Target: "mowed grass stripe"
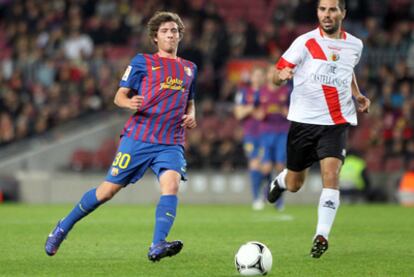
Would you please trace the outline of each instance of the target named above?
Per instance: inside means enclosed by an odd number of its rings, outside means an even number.
[[[56,256],[48,258],[43,249],[45,238],[59,218],[63,217],[71,209],[72,205],[28,205],[4,204],[0,207],[0,276],[175,276],[179,277],[192,276],[238,276],[233,264],[234,256],[239,246],[247,241],[254,240],[263,242],[270,248],[274,259],[273,269],[268,276],[414,276],[414,210],[392,205],[370,205],[341,206],[338,212],[337,219],[330,236],[330,249],[320,260],[309,258],[309,252],[316,225],[316,206],[287,206],[285,211],[281,213],[269,206],[263,211],[258,212],[252,211],[249,205],[179,205],[177,218],[170,235],[170,239],[182,239],[185,244],[183,251],[177,257],[167,258],[156,264],[148,262],[146,255],[151,240],[154,221],[154,207],[135,205],[105,205],[82,221],[74,228]]]

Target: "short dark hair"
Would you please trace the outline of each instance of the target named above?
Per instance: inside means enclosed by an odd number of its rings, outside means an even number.
[[[338,5],[341,10],[344,11],[346,8],[346,1],[344,0],[336,0],[338,1]],[[318,0],[317,4],[317,8],[318,6],[319,8],[320,0]]]
[[[178,29],[180,37],[181,38],[183,37],[185,29],[184,25],[181,19],[178,14],[172,12],[162,11],[157,11],[152,17],[149,21],[147,25],[147,28],[148,34],[151,40],[154,44],[157,44],[154,39],[156,36],[160,25],[166,22],[174,22],[178,25]]]

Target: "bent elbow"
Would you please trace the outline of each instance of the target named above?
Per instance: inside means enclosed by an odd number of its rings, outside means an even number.
[[[113,102],[116,106],[120,106],[119,102],[119,98],[117,94],[114,98]]]

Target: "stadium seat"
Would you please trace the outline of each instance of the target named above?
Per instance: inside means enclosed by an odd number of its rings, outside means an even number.
[[[129,58],[134,56],[135,54],[135,50],[130,47],[116,46],[106,47],[105,52],[106,54],[108,59],[113,60],[117,60],[123,58]]]
[[[377,147],[371,148],[367,150],[364,156],[365,160],[367,164],[367,168],[369,172],[380,172],[382,171],[384,166],[383,161],[384,148],[383,146],[379,146]]]
[[[70,159],[70,168],[71,168],[76,171],[81,171],[86,170],[91,168],[93,152],[83,149],[76,149],[73,153]]]
[[[277,1],[271,1],[271,3],[266,3],[270,1],[258,0],[253,1],[249,0],[214,0],[215,3],[219,12],[227,22],[236,21],[242,18],[259,28],[265,25],[265,23],[269,21],[269,18],[273,15],[269,11],[269,6],[274,9]]]
[[[371,130],[368,128],[364,128],[360,127],[361,128],[356,128],[352,129],[352,134],[350,137],[349,143],[354,149],[363,151],[369,147],[370,139],[370,134]]]
[[[112,163],[115,154],[117,149],[117,145],[114,139],[110,138],[103,141],[101,145],[99,147],[93,154],[92,160],[92,164],[94,169],[102,170],[106,170]]]
[[[389,157],[391,158],[387,158],[385,162],[385,169],[384,167],[385,172],[396,172],[404,170],[404,161],[403,157]]]

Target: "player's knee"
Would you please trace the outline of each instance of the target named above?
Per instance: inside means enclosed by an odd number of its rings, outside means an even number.
[[[169,195],[170,194],[174,194],[174,195],[178,193],[179,187],[175,182],[171,182],[171,183],[164,184],[162,185],[162,189],[161,193]]]
[[[160,181],[161,191],[162,194],[177,194],[178,192],[181,176],[178,172],[170,170],[168,170],[162,174],[159,180]]]
[[[99,199],[101,202],[105,202],[111,199],[112,199],[115,194],[116,193],[109,191],[105,191],[107,192],[103,192],[100,196]]]
[[[113,198],[113,197],[121,188],[121,186],[105,183],[102,184],[102,185],[98,187],[96,193],[97,199],[101,202],[105,202]]]
[[[106,191],[102,191],[98,194],[97,195],[97,199],[102,203],[107,201],[111,199],[112,199],[115,194],[114,192],[107,190]]]

